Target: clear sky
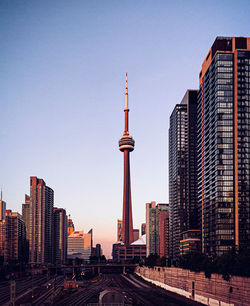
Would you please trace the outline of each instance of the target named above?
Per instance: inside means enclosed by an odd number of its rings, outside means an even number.
[[[216,36],[250,36],[250,2],[241,0],[235,1],[226,0],[208,1],[138,1],[52,0],[0,0],[0,185],[8,209],[21,212],[21,205],[24,201],[24,194],[29,192],[29,176],[39,176],[55,191],[55,207],[65,208],[72,218],[77,230],[87,231],[92,227],[94,232],[94,242],[103,244],[107,256],[110,252],[112,243],[116,241],[116,222],[122,213],[123,155],[118,149],[118,140],[122,136],[124,125],[124,107],[125,73],[128,71],[130,115],[130,134],[135,138],[135,150],[131,153],[132,197],[134,228],[138,228],[145,219],[145,203],[154,200],[161,203],[168,202],[168,136],[169,118],[175,104],[179,103],[188,88],[198,88],[198,77],[201,65]]]

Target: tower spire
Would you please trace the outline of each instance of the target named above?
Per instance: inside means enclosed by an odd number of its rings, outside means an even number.
[[[128,83],[127,72],[126,75],[126,81],[125,98],[125,106],[124,110],[125,114],[125,126],[124,135],[129,135],[129,118],[128,114],[129,110],[128,105]]]
[[[126,74],[126,82],[125,97],[125,110],[128,110],[128,84],[127,71]]]

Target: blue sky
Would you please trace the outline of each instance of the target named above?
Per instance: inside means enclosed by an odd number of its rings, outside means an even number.
[[[25,193],[29,193],[29,177],[33,175],[42,178],[55,191],[55,206],[65,208],[71,215],[77,229],[87,231],[93,227],[95,243],[103,243],[108,254],[112,242],[116,241],[116,221],[122,214],[123,157],[117,146],[124,129],[123,115],[125,82],[125,73],[128,71],[130,115],[130,132],[135,140],[135,151],[131,154],[132,196],[134,227],[138,228],[145,219],[145,203],[149,201],[168,202],[168,135],[169,117],[175,105],[180,102],[188,88],[198,88],[198,76],[203,61],[216,36],[249,36],[250,24],[249,20],[250,2],[246,1],[156,1],[67,1],[1,0],[0,5],[0,114],[1,118],[0,131],[0,185],[8,208],[20,212]]]

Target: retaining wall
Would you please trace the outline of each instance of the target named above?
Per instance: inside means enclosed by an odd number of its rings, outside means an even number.
[[[136,267],[136,273],[145,279],[154,283],[170,291],[175,292],[186,297],[197,301],[206,305],[219,305],[223,306],[230,305],[250,305],[250,278],[234,276],[231,277],[229,281],[225,281],[222,277],[222,275],[216,274],[212,274],[210,279],[205,277],[204,272],[193,272],[183,269],[171,267],[156,267],[152,268],[142,267]]]

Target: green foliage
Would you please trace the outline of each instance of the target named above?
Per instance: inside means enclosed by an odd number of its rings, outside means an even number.
[[[156,266],[156,262],[158,257],[160,257],[156,254],[151,254],[146,258],[145,259],[145,265],[149,267],[152,267]]]
[[[179,267],[186,269],[190,269],[190,270],[195,272],[204,271],[206,277],[210,278],[212,273],[216,273],[221,274],[226,281],[230,280],[230,275],[246,276],[250,278],[250,268],[249,264],[250,260],[250,248],[245,248],[240,250],[236,252],[236,251],[233,247],[230,251],[220,256],[208,256],[203,254],[197,253],[189,253],[184,255],[180,257],[179,262]]]
[[[160,266],[166,266],[166,257],[160,257],[159,255],[155,254],[150,254],[145,260],[145,265],[149,267]]]
[[[237,251],[233,247],[230,251],[219,256],[209,256],[196,252],[192,253],[188,253],[180,257],[178,261],[172,263],[173,265],[184,269],[188,269],[192,271],[197,272],[203,271],[206,277],[210,278],[212,273],[222,274],[224,280],[230,281],[230,275],[236,275],[241,276],[250,277],[250,247],[246,248],[243,248]],[[161,257],[156,254],[150,254],[145,260],[145,265],[149,267],[160,266],[171,266],[170,260],[165,257]]]

